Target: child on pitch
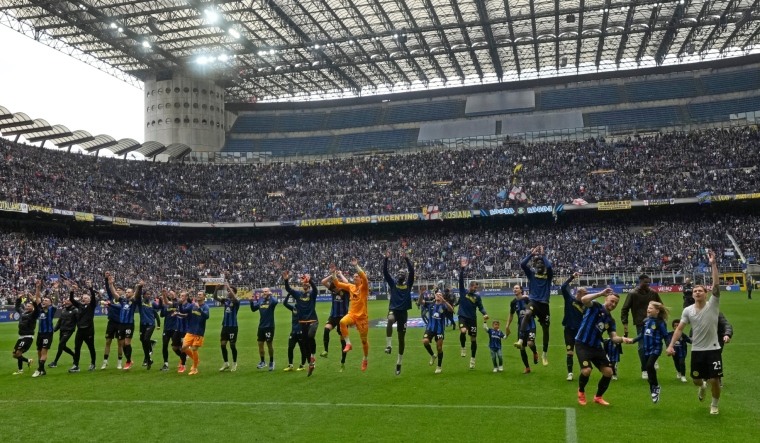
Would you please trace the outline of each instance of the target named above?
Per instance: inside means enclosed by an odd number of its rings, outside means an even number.
[[[686,344],[691,342],[691,338],[684,334],[674,344],[675,355],[673,357],[674,364],[677,371],[677,379],[684,383],[688,382],[685,376],[686,365],[685,367],[685,361],[687,354],[687,349]],[[672,327],[673,331],[668,334],[668,343],[670,342],[674,334],[675,330],[678,326],[680,322],[679,318],[672,321]]]
[[[605,351],[610,361],[613,372],[612,380],[618,380],[617,373],[618,375],[618,364],[620,361],[620,357],[623,352],[621,344],[612,342],[614,341],[607,339],[604,342]]]
[[[483,323],[483,327],[487,332],[489,336],[489,348],[493,365],[494,367],[493,372],[503,372],[503,358],[501,341],[507,337],[500,329],[500,323],[497,319],[492,322],[492,328],[488,327],[486,322]]]
[[[624,339],[624,343],[631,344],[636,343],[642,339],[644,343],[644,354],[647,358],[647,363],[646,367],[652,400],[655,403],[659,402],[660,388],[657,378],[657,374],[655,366],[657,360],[662,353],[663,347],[663,342],[667,344],[668,334],[666,321],[668,320],[669,309],[659,302],[651,301],[647,308],[647,318],[644,325],[644,329],[640,335],[633,339]]]

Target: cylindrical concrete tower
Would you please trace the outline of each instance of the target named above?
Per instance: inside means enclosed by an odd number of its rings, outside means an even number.
[[[213,81],[194,78],[175,73],[170,80],[158,80],[154,77],[145,82],[145,141],[156,141],[168,146],[174,143],[186,144],[195,151],[210,151],[217,152],[221,150],[225,142],[224,105],[224,89],[216,85]]]

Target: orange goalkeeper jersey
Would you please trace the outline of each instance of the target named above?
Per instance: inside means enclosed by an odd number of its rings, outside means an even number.
[[[337,289],[342,289],[348,291],[350,294],[350,301],[351,301],[348,314],[355,316],[368,316],[368,310],[367,303],[369,296],[369,285],[367,277],[363,270],[358,273],[362,282],[360,285],[345,283],[335,279],[334,284]]]

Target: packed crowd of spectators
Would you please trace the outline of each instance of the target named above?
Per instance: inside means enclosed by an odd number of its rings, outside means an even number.
[[[422,206],[437,205],[440,210],[487,209],[518,205],[570,204],[575,198],[590,202],[615,200],[693,197],[705,191],[716,193],[754,192],[760,190],[760,135],[754,127],[671,134],[606,143],[602,138],[583,141],[522,144],[506,143],[498,149],[432,150],[414,153],[345,158],[319,162],[237,165],[165,163],[102,158],[38,148],[0,139],[0,200],[50,206],[61,209],[137,219],[212,222],[285,220],[394,213],[420,212]],[[508,195],[516,187],[525,193],[518,192],[514,201]]]
[[[331,231],[268,229],[258,236],[216,237],[194,236],[193,240],[163,236],[154,237],[143,232],[99,236],[5,226],[0,229],[0,297],[9,300],[20,289],[32,286],[32,279],[59,276],[102,283],[102,273],[107,270],[115,274],[120,284],[132,286],[141,278],[152,288],[199,285],[201,277],[229,274],[234,284],[258,287],[278,284],[281,269],[289,269],[296,273],[307,272],[320,277],[327,275],[328,264],[334,263],[346,272],[351,257],[356,256],[372,281],[381,281],[383,251],[406,249],[415,263],[418,280],[453,279],[461,256],[472,258],[471,278],[502,278],[522,275],[519,263],[537,244],[544,246],[559,279],[573,272],[606,274],[652,272],[701,273],[706,265],[705,248],[716,250],[722,267],[739,266],[738,258],[725,233],[731,233],[747,257],[757,257],[760,250],[760,227],[751,215],[718,215],[697,213],[687,215],[672,215],[651,220],[646,214],[627,216],[617,222],[581,222],[565,221],[524,224],[520,221],[486,228],[428,222],[422,227],[389,228],[381,232],[369,231],[361,235],[347,234],[344,228]]]

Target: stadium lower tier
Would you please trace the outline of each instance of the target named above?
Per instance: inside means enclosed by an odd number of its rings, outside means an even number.
[[[152,285],[168,282],[175,284],[199,284],[200,278],[230,272],[233,283],[258,287],[279,284],[282,268],[324,277],[331,262],[346,272],[351,258],[356,256],[372,281],[382,280],[382,260],[386,250],[393,251],[392,269],[399,267],[398,251],[403,249],[413,258],[417,280],[454,279],[462,256],[472,259],[470,278],[499,278],[523,275],[519,262],[536,246],[543,246],[557,276],[579,271],[585,274],[601,274],[653,272],[703,272],[706,265],[705,253],[708,248],[717,252],[720,267],[740,267],[739,253],[726,234],[731,234],[746,259],[753,261],[760,250],[760,229],[755,206],[715,207],[694,205],[678,213],[664,207],[590,216],[565,214],[556,221],[549,215],[463,221],[431,222],[413,224],[346,226],[308,229],[284,228],[263,228],[251,230],[189,230],[180,228],[144,228],[118,229],[73,222],[65,225],[19,220],[0,219],[0,287],[5,295],[27,287],[35,276],[54,275],[101,281],[104,270],[112,271],[120,282],[131,287],[141,278]]]

